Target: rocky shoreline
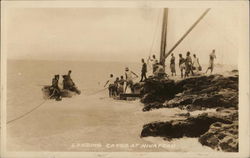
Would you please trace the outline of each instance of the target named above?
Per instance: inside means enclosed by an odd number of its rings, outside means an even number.
[[[143,96],[140,101],[145,104],[142,110],[145,112],[161,108],[179,108],[186,112],[180,114],[180,119],[167,120],[163,120],[159,122],[152,122],[144,125],[141,133],[141,137],[154,136],[158,136],[170,141],[172,138],[193,137],[197,137],[202,145],[205,145],[217,150],[229,152],[238,152],[238,71],[234,69],[229,75],[225,76],[217,74],[206,76],[196,76],[178,81],[153,78],[146,79],[142,89]],[[204,112],[196,116],[190,115],[191,111],[201,110],[202,111],[206,109],[217,109],[212,112]]]

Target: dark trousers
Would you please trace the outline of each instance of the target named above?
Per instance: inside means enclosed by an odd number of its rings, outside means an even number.
[[[143,80],[144,77],[144,80],[147,79],[146,74],[146,72],[141,72],[141,78],[140,82],[144,81]]]

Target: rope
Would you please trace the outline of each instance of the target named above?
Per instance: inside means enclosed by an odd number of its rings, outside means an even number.
[[[223,34],[222,33],[221,31],[216,30],[214,26],[212,26],[209,22],[205,21],[205,23],[206,23],[208,27],[206,27],[213,31],[217,34],[220,34],[223,39],[225,39],[225,41],[226,41],[232,45],[234,45],[232,46],[236,48],[235,42],[234,44],[231,40],[227,39],[229,38],[227,37]]]
[[[94,95],[103,91],[109,88],[107,86],[106,88],[96,91],[87,95],[88,96]]]
[[[48,99],[52,97],[54,93],[48,97],[49,98],[45,100],[41,103],[27,112],[18,117],[15,118],[9,121],[7,121],[7,124],[9,124],[22,118],[26,116],[34,111],[43,105]]]
[[[47,100],[44,101],[40,104],[29,111],[18,117],[9,121],[7,121],[7,124],[9,124],[22,118],[34,111],[44,104]]]

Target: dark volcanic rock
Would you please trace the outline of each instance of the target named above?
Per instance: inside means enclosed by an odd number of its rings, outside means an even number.
[[[153,102],[155,103],[150,103],[144,106],[143,111],[149,111],[153,109],[156,109],[163,108],[163,104],[159,102]]]
[[[152,77],[150,78],[149,78],[145,81],[143,91],[144,95],[141,100],[142,103],[162,102],[163,102],[167,99],[170,99],[174,97],[176,93],[175,83],[174,80],[160,80],[156,78]]]
[[[233,124],[225,124],[218,122],[216,122],[211,125],[209,130],[207,132],[200,136],[199,141],[202,145],[210,146],[211,148],[219,150],[217,149],[221,148],[221,150],[229,152],[237,152],[238,150],[238,122],[234,122]]]
[[[236,75],[225,77],[221,75],[211,75],[209,76],[201,76],[190,78],[185,79],[177,82],[176,83],[172,80],[159,80],[155,78],[151,78],[147,79],[144,85],[143,90],[144,94],[141,100],[141,102],[146,104],[147,107],[149,103],[159,102],[164,103],[162,107],[167,107],[171,108],[174,107],[178,107],[182,108],[188,105],[191,106],[198,106],[207,108],[222,107],[238,107],[238,76]],[[150,104],[151,108],[149,109],[153,109],[152,104]],[[157,103],[156,109],[159,107]]]
[[[238,151],[238,110],[235,108],[219,108],[215,112],[203,113],[197,116],[193,116],[185,115],[188,119],[174,120],[163,122],[154,122],[144,125],[141,133],[141,137],[154,136],[160,136],[168,139],[175,138],[180,138],[185,136],[188,137],[199,137],[199,142],[203,145],[209,146],[214,149],[233,152]]]
[[[164,122],[155,122],[144,125],[143,129],[141,133],[141,137],[154,136],[160,136],[170,138],[179,138],[184,136],[191,137],[198,137],[208,131],[210,125],[216,122],[220,122],[222,123],[229,124],[233,122],[223,116],[212,114],[214,113],[204,113],[195,117],[190,117],[184,120],[175,120]]]
[[[182,90],[182,91],[172,99],[168,100],[167,99],[163,105],[163,107],[170,107],[168,108],[177,107],[182,108],[186,106],[201,107],[209,108],[220,107],[238,107],[238,76],[234,76],[224,77],[221,75],[213,75],[209,76],[204,76],[186,79],[178,82],[176,85],[178,91]],[[191,109],[195,109],[197,108],[193,108]]]
[[[238,151],[238,71],[233,71],[228,76],[216,75],[192,77],[179,81],[175,82],[172,80],[158,80],[154,78],[148,79],[145,83],[143,89],[144,95],[140,102],[145,103],[143,111],[148,111],[153,109],[166,108],[172,108],[177,107],[181,109],[185,109],[189,111],[206,109],[207,108],[217,108],[215,112],[204,113],[197,116],[190,116],[190,113],[184,113],[183,118],[179,120],[172,120],[165,122],[154,122],[144,125],[141,133],[141,137],[154,136],[160,136],[167,139],[176,138],[180,138],[184,136],[191,137],[199,137],[199,142],[204,145],[211,147],[211,148],[230,152],[234,152]]]

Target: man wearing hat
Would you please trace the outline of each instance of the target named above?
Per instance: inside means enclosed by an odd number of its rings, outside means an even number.
[[[132,71],[128,69],[130,68],[126,67],[125,70],[126,83],[125,92],[125,94],[128,86],[129,86],[133,94],[134,89],[133,88],[133,75],[137,77],[139,76]]]

